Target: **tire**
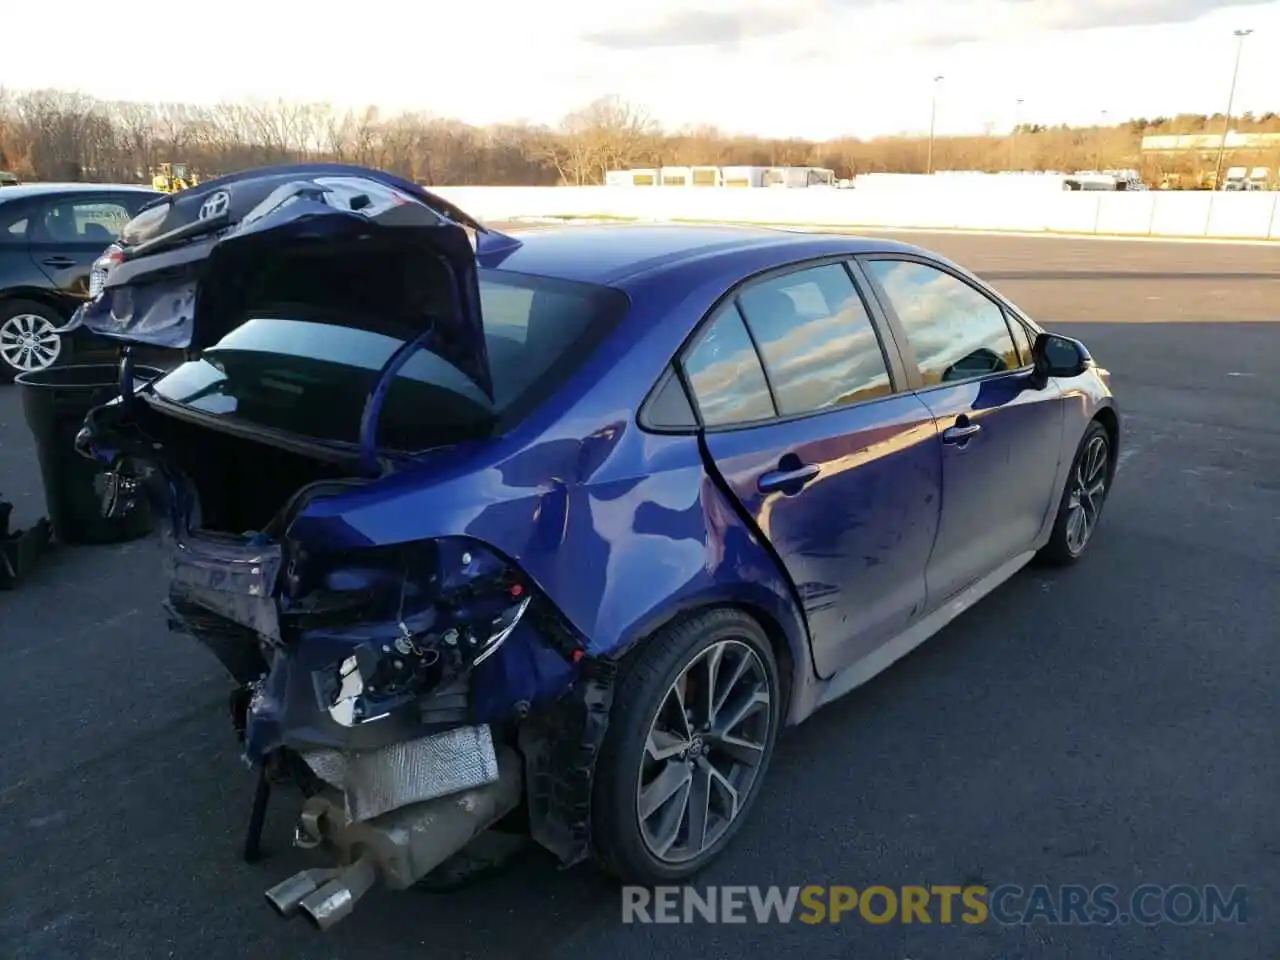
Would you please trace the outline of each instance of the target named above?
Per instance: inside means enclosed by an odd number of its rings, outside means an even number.
[[[65,345],[60,335],[49,333],[47,329],[61,326],[66,322],[58,312],[41,303],[25,300],[0,301],[0,383],[9,383],[19,374],[31,369],[41,369],[56,364],[64,353]],[[32,343],[29,339],[34,333],[38,350],[33,354],[21,345]]]
[[[739,610],[717,609],[674,623],[652,636],[619,673],[609,727],[596,768],[592,804],[592,850],[597,866],[624,883],[646,885],[678,882],[694,875],[722,853],[748,815],[771,760],[782,717],[782,691],[777,663],[768,639],[758,622]],[[652,803],[664,791],[652,789],[658,771],[665,769],[672,782],[685,778],[684,798],[707,797],[701,843],[694,841],[694,828],[688,810],[677,820],[681,790],[666,804]],[[677,681],[696,715],[692,732],[678,721]],[[703,694],[709,676],[715,676],[720,709],[709,712]],[[651,729],[656,731],[655,744],[671,758],[657,763],[647,748]],[[641,788],[646,802],[656,810],[641,825]],[[700,728],[710,715],[715,721],[710,732]],[[672,835],[677,841],[663,847]]]
[[[1107,430],[1099,421],[1092,421],[1079,444],[1062,494],[1050,539],[1037,555],[1038,561],[1047,566],[1066,566],[1077,562],[1085,553],[1100,520],[1114,476],[1114,448]],[[1088,522],[1083,540],[1078,536],[1079,530],[1073,517],[1079,512]],[[1082,498],[1081,491],[1091,489],[1095,491],[1091,498]],[[1095,504],[1091,511],[1085,506],[1088,502]],[[1095,459],[1100,448],[1101,460]]]

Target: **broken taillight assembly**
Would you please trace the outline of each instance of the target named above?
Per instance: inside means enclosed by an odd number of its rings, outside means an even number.
[[[318,702],[338,724],[349,726],[376,721],[461,677],[497,652],[520,624],[533,601],[534,591],[511,563],[483,545],[467,538],[451,537],[411,544],[345,551],[337,555],[315,555],[297,549],[284,574],[282,615],[288,624],[287,643],[342,642],[350,652],[313,674]]]
[[[123,261],[124,257],[123,249],[117,244],[112,244],[94,262],[91,269],[89,281],[89,292],[90,298],[95,299],[100,296],[104,288],[107,275],[113,267]]]

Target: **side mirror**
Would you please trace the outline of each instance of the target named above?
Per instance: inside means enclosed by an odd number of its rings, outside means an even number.
[[[1036,381],[1038,386],[1044,386],[1050,378],[1069,378],[1081,375],[1093,364],[1093,359],[1082,342],[1060,335],[1049,333],[1041,333],[1037,337],[1033,347],[1033,357]]]

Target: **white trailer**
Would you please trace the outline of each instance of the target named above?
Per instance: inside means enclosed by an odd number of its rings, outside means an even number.
[[[692,166],[690,170],[690,185],[696,187],[718,187],[723,185],[721,168],[714,166]]]
[[[607,170],[605,177],[605,186],[656,186],[658,182],[658,171],[654,169]]]
[[[659,169],[660,179],[659,184],[664,187],[671,187],[675,186],[684,187],[691,185],[692,171],[690,167],[684,166],[664,166]]]
[[[764,186],[764,175],[769,168],[762,166],[738,165],[721,167],[721,182],[723,186],[740,188],[744,187],[756,188]]]
[[[833,169],[797,166],[795,167],[770,167],[765,170],[762,180],[762,186],[781,188],[804,188],[818,186],[833,187],[835,182],[835,175]]]

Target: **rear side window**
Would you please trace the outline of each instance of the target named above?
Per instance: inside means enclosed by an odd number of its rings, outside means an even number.
[[[683,430],[697,427],[697,420],[684,387],[674,369],[670,369],[660,382],[643,409],[642,416],[643,425],[661,430]]]
[[[0,204],[0,245],[26,244],[29,221],[24,205],[16,203]]]
[[[776,415],[768,384],[754,346],[736,306],[729,304],[707,325],[698,341],[684,358],[683,366],[705,426],[719,426],[768,419]]]
[[[833,408],[890,394],[892,388],[885,359],[869,314],[846,269],[841,264],[829,264],[781,276],[749,286],[739,295],[739,305],[761,354],[781,415],[792,415]]]
[[[423,350],[412,355],[390,386],[378,425],[379,445],[385,448],[410,451],[490,435],[521,419],[567,379],[624,314],[629,303],[625,295],[614,289],[493,270],[480,270],[487,350],[496,394],[492,401],[467,377],[438,356]],[[375,319],[317,310],[289,314],[260,312],[157,383],[156,392],[169,400],[206,412],[312,439],[356,443],[364,404],[383,366],[406,340],[371,328],[389,329]]]
[[[932,266],[914,261],[876,259],[865,262],[865,267],[879,284],[902,324],[915,356],[925,386],[962,381],[1018,369],[1021,365],[1014,342],[1001,307],[974,287],[954,275]]]
[[[104,247],[114,241],[131,217],[130,211],[121,200],[93,199],[64,200],[47,206],[37,220],[37,227],[31,240],[42,243],[101,243]]]

